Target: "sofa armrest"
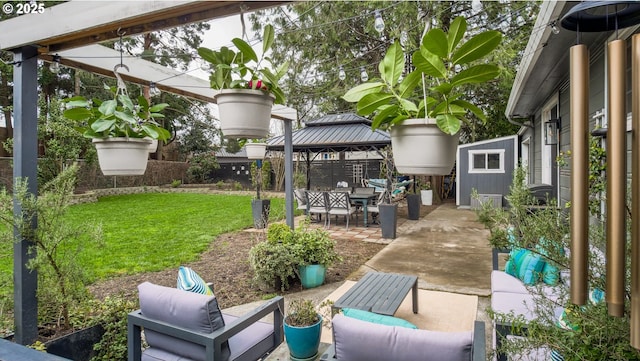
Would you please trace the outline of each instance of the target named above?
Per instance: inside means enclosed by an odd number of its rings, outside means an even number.
[[[230,338],[271,313],[273,313],[274,322],[273,322],[276,344],[280,344],[284,340],[283,327],[283,322],[284,300],[283,296],[277,296],[248,313],[240,317],[233,322],[211,333],[203,333],[176,326],[168,323],[154,320],[143,315],[139,309],[128,314],[128,361],[137,361],[141,360],[141,328],[145,328],[177,338],[185,340],[200,345],[205,346],[207,360],[216,360],[221,359],[222,348],[222,344]]]
[[[472,353],[473,361],[482,361],[486,360],[486,346],[485,327],[485,323],[482,321],[474,321],[474,327],[473,340]]]
[[[492,251],[492,266],[493,270],[499,270],[499,255],[502,254],[507,254],[512,250],[508,248],[493,248]]]

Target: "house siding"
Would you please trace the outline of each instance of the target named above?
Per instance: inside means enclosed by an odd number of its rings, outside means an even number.
[[[457,192],[457,206],[472,206],[471,198],[473,190],[477,190],[478,194],[499,194],[504,196],[508,194],[510,185],[513,177],[513,173],[518,155],[517,148],[517,136],[511,136],[459,146],[457,163],[458,167]],[[504,173],[470,173],[469,167],[471,151],[476,151],[479,150],[498,150],[503,151]]]

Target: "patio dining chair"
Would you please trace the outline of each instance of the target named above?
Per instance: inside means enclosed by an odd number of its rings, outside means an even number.
[[[355,207],[352,207],[350,202],[349,193],[345,192],[326,192],[328,208],[328,226],[330,226],[330,217],[335,214],[336,218],[337,223],[337,217],[341,215],[346,217],[346,228],[348,231],[350,217],[355,211]]]
[[[371,213],[372,215],[373,223],[377,222],[376,221],[377,216],[379,213],[379,204],[381,204],[384,200],[384,198],[387,192],[386,190],[382,191],[378,195],[377,199],[372,202],[373,203],[367,205],[367,213]]]
[[[307,208],[307,200],[305,194],[305,190],[297,189],[295,189],[293,193],[297,204],[296,210],[302,210],[306,212]]]
[[[320,220],[322,219],[322,215],[328,215],[328,209],[326,196],[326,192],[318,191],[306,191],[307,207],[307,215],[317,214]],[[325,217],[325,228],[327,223],[327,222]]]

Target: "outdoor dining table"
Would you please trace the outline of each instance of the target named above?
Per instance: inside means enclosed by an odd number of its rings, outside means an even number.
[[[363,212],[363,217],[364,227],[368,227],[368,219],[367,206],[370,201],[376,199],[377,195],[373,193],[373,194],[360,193],[360,194],[356,193],[352,193],[348,195],[351,202],[362,204]]]

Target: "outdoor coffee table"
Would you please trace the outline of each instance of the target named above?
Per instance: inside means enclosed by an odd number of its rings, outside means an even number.
[[[376,313],[386,315],[393,316],[410,290],[412,290],[413,313],[418,313],[417,277],[415,276],[387,273],[375,272],[369,272],[361,279],[332,305],[332,317],[340,308],[352,308]]]

